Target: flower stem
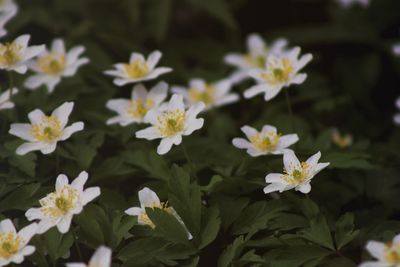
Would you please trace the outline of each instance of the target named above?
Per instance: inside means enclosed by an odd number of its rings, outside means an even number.
[[[292,107],[289,94],[288,89],[287,87],[284,87],[284,89],[286,101],[287,106],[288,110],[290,116],[291,124],[292,131],[296,132],[295,131],[294,119],[293,114]]]
[[[182,149],[187,161],[187,162],[189,165],[192,172],[195,177],[197,176],[196,174],[195,167],[188,154],[186,148],[186,147],[182,142]]]
[[[9,100],[11,101],[12,99],[14,84],[13,74],[12,71],[10,71],[8,72],[9,86]]]
[[[72,230],[73,234],[74,242],[78,255],[80,261],[82,261],[83,260],[80,248],[77,240],[78,240],[76,233],[73,231]]]

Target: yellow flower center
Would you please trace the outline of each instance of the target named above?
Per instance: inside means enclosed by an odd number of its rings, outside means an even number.
[[[154,106],[154,101],[150,98],[146,98],[148,99],[139,99],[133,100],[131,101],[127,110],[127,113],[131,116],[135,118],[141,119],[145,116],[149,109],[153,108]]]
[[[17,253],[20,249],[21,244],[23,240],[16,234],[10,231],[11,232],[5,233],[0,233],[0,258],[4,258],[7,259]]]
[[[198,102],[202,102],[206,105],[208,106],[214,103],[215,101],[215,91],[214,87],[210,85],[206,85],[206,87],[204,91],[200,91],[199,89],[195,88],[190,88],[188,91],[188,95],[191,101],[195,103]]]
[[[286,182],[295,186],[296,186],[306,181],[307,178],[309,173],[309,164],[306,162],[301,162],[301,168],[299,169],[294,169],[291,173],[287,173],[287,172],[285,169],[284,172],[285,173],[282,178],[282,179],[286,181]]]
[[[39,202],[41,206],[41,212],[45,215],[51,218],[56,219],[63,216],[75,207],[79,197],[77,190],[66,184],[61,190],[51,193],[47,197],[43,199]]]
[[[268,82],[274,84],[280,83],[284,83],[288,81],[290,77],[294,70],[293,66],[289,59],[285,58],[283,58],[279,63],[280,67],[274,66],[268,66],[267,68],[267,72],[263,73],[261,77]]]
[[[130,78],[140,78],[146,76],[150,71],[148,66],[146,62],[142,60],[138,59],[128,64],[124,64],[124,68],[126,75]]]
[[[163,138],[164,137],[169,137],[173,136],[178,133],[183,131],[185,128],[186,118],[186,114],[184,110],[180,110],[178,109],[174,111],[167,111],[165,112],[160,116],[158,118],[159,125],[157,127]]]
[[[17,64],[21,59],[21,53],[22,47],[15,43],[14,42],[10,43],[0,44],[0,63],[3,65],[11,66]]]
[[[45,142],[48,143],[52,143],[56,140],[62,135],[63,131],[63,129],[60,122],[58,118],[54,116],[44,116],[41,122],[37,124],[33,124],[31,129],[31,133],[33,137],[39,141]]]
[[[271,151],[275,150],[276,147],[279,140],[280,134],[278,134],[271,132],[267,132],[269,133],[259,133],[255,135],[250,138],[250,141],[258,150],[263,151]]]
[[[47,74],[53,75],[57,75],[61,73],[65,68],[66,64],[65,55],[61,53],[52,53],[47,55],[46,55],[38,59],[38,66],[41,71]]]
[[[252,56],[251,54],[247,54],[246,56],[245,54],[245,61],[250,65],[257,68],[264,68],[266,63],[266,56],[264,55]]]
[[[352,143],[352,136],[350,135],[341,135],[340,133],[336,132],[334,132],[332,136],[332,140],[335,144],[341,148],[345,148],[350,146]]]
[[[385,245],[384,256],[385,260],[389,263],[394,265],[399,264],[400,264],[400,244],[393,245],[392,242],[390,242]]]
[[[170,207],[168,207],[168,203],[166,202],[162,202],[159,204],[158,204],[155,202],[153,202],[150,206],[146,206],[146,208],[152,208],[152,209],[156,208],[161,209],[171,214],[173,213],[173,209]],[[139,214],[138,219],[144,224],[148,225],[153,228],[155,227],[154,223],[150,219],[145,211],[143,211],[143,212]]]

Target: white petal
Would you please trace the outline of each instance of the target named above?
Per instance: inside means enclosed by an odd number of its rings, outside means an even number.
[[[166,99],[168,91],[168,85],[166,82],[160,81],[162,82],[157,83],[150,91],[148,94],[148,97],[152,99],[156,103],[154,104],[158,105]]]
[[[36,124],[40,123],[45,115],[40,109],[36,109],[32,111],[28,114],[29,121],[30,119],[31,124]]]
[[[72,218],[72,216],[64,216],[58,223],[56,226],[60,233],[64,234],[68,232],[71,224]]]
[[[183,96],[181,95],[173,94],[168,104],[168,110],[169,110],[173,111],[177,109],[182,110],[186,109],[185,108],[183,101]]]
[[[306,80],[307,76],[308,75],[303,73],[301,74],[296,74],[296,76],[289,82],[292,84],[301,84]]]
[[[247,46],[248,50],[253,56],[257,56],[263,54],[265,50],[265,43],[261,36],[257,34],[250,34],[247,39]]]
[[[307,183],[304,183],[296,187],[296,190],[301,192],[305,194],[307,194],[311,191],[311,187],[310,182],[305,182]]]
[[[271,100],[273,98],[280,92],[282,88],[281,86],[276,86],[278,87],[273,87],[269,88],[266,92],[265,90],[264,100],[267,101]]]
[[[299,139],[298,135],[296,134],[288,134],[290,135],[285,135],[280,137],[279,140],[277,144],[277,149],[281,149],[286,148],[292,145],[298,141]]]
[[[41,142],[29,142],[21,145],[17,148],[16,153],[19,155],[24,155],[32,151],[44,149],[43,148],[47,145]]]
[[[391,264],[386,262],[368,261],[369,262],[365,262],[359,265],[359,267],[394,267]]]
[[[265,92],[270,89],[269,88],[268,85],[267,85],[263,83],[263,84],[256,85],[251,87],[244,92],[244,97],[248,99],[249,98],[251,98],[261,93]]]
[[[83,205],[85,205],[93,200],[98,197],[101,193],[100,188],[98,187],[91,187],[84,190],[82,198]]]
[[[26,48],[28,45],[28,43],[30,39],[30,35],[29,34],[25,34],[20,36],[14,40],[15,44],[16,44],[24,48]]]
[[[131,208],[130,208],[126,210],[125,209],[125,213],[132,216],[136,216],[140,215],[143,211],[143,209],[138,207],[133,207]]]
[[[132,100],[139,99],[145,99],[147,96],[147,90],[145,86],[141,83],[136,85],[135,85],[132,90],[131,97]]]
[[[56,142],[51,144],[42,143],[43,145],[43,147],[39,150],[44,154],[49,154],[55,151],[57,143]]]
[[[66,263],[66,267],[88,267],[86,264],[82,263]]]
[[[23,248],[20,252],[23,256],[28,256],[34,253],[35,251],[35,247],[33,246],[27,246]]]
[[[156,129],[158,128],[152,126],[142,130],[136,132],[136,134],[135,134],[137,138],[141,138],[149,140],[153,140],[156,139],[161,138],[160,132]]]
[[[76,132],[80,131],[84,129],[84,123],[82,122],[76,122],[67,127],[63,130],[63,133],[60,139],[62,141],[67,139],[73,134]]]
[[[384,261],[385,258],[384,254],[385,248],[385,244],[380,242],[374,241],[369,241],[366,246],[367,251],[376,259]]]
[[[52,114],[52,115],[57,117],[59,120],[63,128],[68,123],[68,119],[72,111],[74,106],[74,102],[66,102],[64,103],[53,111]]]
[[[42,234],[46,232],[51,228],[55,226],[58,221],[58,219],[56,222],[52,222],[48,220],[44,219],[45,220],[41,220],[38,224],[37,234],[38,232],[38,234]]]
[[[100,246],[95,252],[92,257],[89,263],[89,266],[108,267],[112,266],[111,265],[111,258],[112,252],[109,248],[104,246]]]
[[[252,146],[252,144],[245,139],[243,138],[234,138],[232,141],[233,145],[238,148],[241,149],[246,149]]]
[[[199,119],[194,119],[189,122],[183,134],[184,135],[186,136],[191,134],[195,131],[202,128],[204,124],[204,119],[202,118],[197,118]]]
[[[0,232],[3,233],[11,232],[15,234],[16,234],[16,230],[11,220],[9,219],[5,219],[0,222]]]
[[[187,110],[186,114],[187,122],[189,123],[196,118],[199,113],[204,110],[205,106],[205,104],[201,102],[193,105]]]
[[[301,165],[300,162],[293,151],[291,150],[286,150],[283,157],[284,165],[285,170],[289,173],[292,173],[294,169],[295,170],[299,170],[301,169]]]
[[[40,212],[40,208],[31,208],[26,211],[25,215],[29,221],[35,220],[37,219],[41,219],[43,215],[41,211]]]
[[[31,131],[32,127],[30,124],[22,123],[12,123],[10,127],[9,133],[13,135],[21,138],[28,141],[35,141],[35,138],[32,136]]]
[[[18,232],[18,236],[22,237],[23,242],[23,246],[27,244],[36,233],[38,228],[38,227],[37,223],[33,223],[23,228]]]
[[[61,174],[57,176],[55,187],[56,191],[60,191],[63,187],[69,184],[69,182],[68,178],[65,174]]]
[[[277,132],[277,131],[276,127],[275,127],[271,125],[264,125],[262,129],[262,132],[268,133],[272,133],[276,134]]]
[[[179,134],[178,136],[163,138],[160,142],[159,146],[157,148],[157,152],[159,155],[163,155],[167,153],[171,149],[172,145],[176,143],[177,141],[182,140],[182,138]],[[175,139],[178,138],[180,139]]]
[[[136,60],[145,61],[145,60],[142,54],[134,52],[132,52],[130,56],[130,60],[129,61],[130,63]]]
[[[313,57],[312,54],[306,54],[304,55],[303,55],[297,63],[295,67],[296,67],[296,72],[303,68],[303,67],[311,61]]]
[[[254,128],[246,125],[242,127],[241,126],[241,131],[245,134],[248,139],[249,139],[253,136],[259,133],[258,132],[255,128]]]
[[[24,53],[23,58],[24,61],[28,60],[38,55],[44,51],[45,51],[45,46],[43,45],[39,45],[37,46],[33,46],[27,47]]]
[[[146,187],[143,188],[143,189],[138,192],[139,200],[142,208],[147,207],[152,207],[155,205],[159,205],[160,203],[160,201],[156,193],[150,189]]]
[[[116,112],[120,114],[124,114],[129,106],[130,101],[126,99],[112,99],[107,101],[106,106],[107,108]]]
[[[281,183],[274,183],[270,184],[263,189],[264,193],[266,194],[277,191],[282,192],[285,190],[285,185]]]
[[[171,72],[172,70],[172,68],[164,67],[157,67],[159,68],[156,68],[152,71],[149,73],[150,74],[146,77],[147,78],[142,80],[148,80],[156,78],[161,75],[167,73]]]
[[[268,183],[283,183],[282,177],[283,175],[279,173],[270,173],[272,174],[268,174],[265,178],[265,182]]]
[[[162,53],[159,51],[155,51],[151,53],[148,57],[147,62],[148,66],[150,69],[154,69],[154,68],[157,64],[162,56]]]
[[[70,51],[68,51],[66,58],[67,56],[67,62],[70,64],[74,63],[85,50],[86,49],[82,46],[75,46],[77,47],[73,47]]]
[[[54,39],[51,46],[51,51],[54,52],[62,54],[65,54],[65,47],[63,39],[59,38],[55,39]]]
[[[242,55],[235,53],[230,53],[232,54],[227,54],[224,58],[224,62],[229,65],[235,66],[241,68],[247,68],[249,65],[247,61],[246,61]]]
[[[78,177],[74,179],[71,183],[71,187],[75,188],[78,192],[82,192],[85,184],[87,182],[88,178],[88,173],[86,171],[82,171],[78,176]]]
[[[36,74],[29,77],[25,80],[24,85],[26,88],[32,90],[37,88],[41,86],[46,83],[47,79],[46,75],[40,74]]]

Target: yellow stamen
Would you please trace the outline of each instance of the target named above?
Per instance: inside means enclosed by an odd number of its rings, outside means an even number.
[[[397,244],[393,245],[392,242],[388,242],[385,246],[384,253],[384,257],[387,262],[394,265],[400,264],[400,244]]]
[[[334,131],[332,135],[332,140],[335,144],[341,148],[345,148],[350,146],[352,143],[352,137],[350,134],[346,135],[341,135],[338,131]]]
[[[126,75],[130,78],[140,78],[146,76],[150,71],[148,66],[146,62],[142,60],[138,59],[135,60],[128,64],[123,64]]]
[[[20,61],[22,56],[21,54],[22,46],[19,45],[14,42],[10,43],[0,44],[0,64],[8,66],[11,66],[16,64]]]
[[[38,59],[38,66],[41,71],[47,74],[54,75],[60,74],[65,68],[66,64],[65,55],[61,53],[53,53],[46,55]]]
[[[186,117],[186,112],[183,110],[176,109],[175,111],[167,111],[165,112],[160,116],[158,118],[159,125],[157,127],[163,138],[164,137],[169,137],[173,136],[178,133],[183,131],[185,129]]]
[[[56,219],[68,213],[72,209],[76,207],[78,199],[78,194],[77,190],[66,184],[61,190],[51,193],[44,199],[39,202],[41,206],[41,212],[45,215],[51,218]]]
[[[20,250],[21,243],[23,242],[22,238],[13,232],[9,231],[11,232],[5,233],[0,233],[0,258],[8,259],[9,258],[15,254]]]
[[[41,122],[37,124],[33,124],[31,129],[31,133],[33,137],[39,141],[45,142],[48,143],[52,143],[56,140],[61,136],[63,132],[63,127],[62,129],[61,123],[57,117],[53,116],[44,116]]]
[[[252,56],[254,55],[248,54],[244,56],[245,61],[250,65],[257,68],[264,68],[266,63],[266,56],[264,55]]]
[[[285,58],[282,58],[279,63],[279,67],[275,66],[271,66],[271,65],[267,67],[267,71],[261,75],[262,78],[268,82],[274,84],[287,82],[289,79],[294,70],[293,66],[289,59]]]
[[[304,182],[305,182],[308,177],[309,169],[310,167],[308,163],[306,162],[301,162],[301,166],[300,169],[295,169],[290,173],[288,173],[285,169],[284,172],[285,173],[282,177],[283,180],[292,185],[296,186]]]
[[[215,101],[215,91],[214,87],[210,85],[206,85],[206,87],[204,91],[201,91],[197,88],[190,88],[188,91],[188,95],[191,101],[195,103],[198,102],[202,102],[207,106],[214,103]]]
[[[139,99],[133,100],[131,101],[127,110],[128,114],[133,117],[139,119],[143,119],[146,114],[148,111],[150,109],[154,107],[154,101],[150,98],[146,98],[148,99]]]
[[[173,209],[170,207],[168,207],[168,203],[166,202],[162,202],[159,204],[158,204],[155,202],[153,202],[150,206],[146,206],[146,208],[152,208],[152,209],[156,208],[161,209],[171,214],[173,213]],[[155,227],[154,223],[152,222],[145,211],[143,211],[143,212],[139,214],[138,219],[142,223],[148,225],[153,228]]]
[[[279,140],[280,134],[277,134],[273,132],[264,133],[262,132],[255,135],[250,138],[250,141],[258,150],[263,151],[271,151],[275,150],[276,147]]]

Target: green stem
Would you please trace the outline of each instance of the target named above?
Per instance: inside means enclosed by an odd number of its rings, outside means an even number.
[[[12,71],[10,71],[8,72],[9,84],[9,91],[10,89],[9,93],[10,91],[9,95],[9,99],[11,102],[13,93],[14,86],[14,82],[13,75]]]
[[[289,94],[288,89],[287,87],[284,87],[284,89],[286,101],[287,106],[290,117],[292,130],[293,131],[295,132],[295,129],[294,120],[292,108]]]
[[[59,173],[59,169],[60,161],[58,150],[55,151],[56,163],[56,177]]]
[[[192,172],[195,177],[197,176],[196,174],[195,167],[188,154],[186,148],[186,147],[182,142],[182,149],[188,164],[189,164],[190,168]]]
[[[74,242],[78,255],[80,261],[82,261],[83,260],[80,248],[77,240],[78,240],[76,233],[73,231],[72,230],[73,234]]]

